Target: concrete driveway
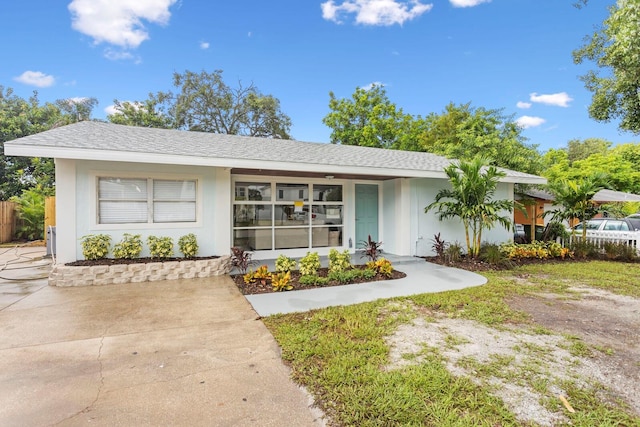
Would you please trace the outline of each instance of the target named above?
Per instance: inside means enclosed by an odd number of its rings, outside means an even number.
[[[230,426],[319,426],[323,422],[309,407],[309,396],[290,381],[288,369],[281,363],[277,344],[251,307],[228,277],[82,288],[57,288],[47,286],[45,279],[36,279],[42,271],[0,271],[4,279],[0,279],[0,426],[84,425],[113,426],[149,425]],[[26,281],[6,280],[10,273],[17,277],[34,279]]]

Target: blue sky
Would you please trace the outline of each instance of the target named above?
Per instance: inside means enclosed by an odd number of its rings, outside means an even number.
[[[599,137],[618,143],[639,141],[637,136],[618,132],[617,123],[599,124],[588,117],[589,93],[577,77],[591,67],[574,65],[570,54],[602,22],[614,0],[596,0],[580,10],[572,6],[574,0],[427,0],[423,1],[369,0],[196,1],[192,0],[29,0],[5,2],[0,6],[2,55],[0,85],[13,88],[16,94],[26,98],[36,89],[42,102],[65,98],[94,97],[100,100],[93,117],[105,118],[114,99],[124,101],[145,100],[150,92],[172,90],[172,72],[224,70],[224,81],[232,86],[253,82],[264,94],[272,94],[281,101],[282,110],[293,119],[292,136],[298,140],[327,142],[331,131],[321,123],[328,111],[329,91],[340,97],[350,97],[356,88],[378,83],[385,85],[389,99],[406,112],[419,116],[442,111],[448,103],[471,103],[475,107],[502,108],[526,127],[523,134],[543,151],[564,146],[569,139]]]

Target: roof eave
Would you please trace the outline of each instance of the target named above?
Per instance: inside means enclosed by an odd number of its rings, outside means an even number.
[[[385,168],[361,166],[346,166],[312,163],[305,163],[279,162],[260,160],[238,159],[223,157],[181,156],[166,154],[70,148],[18,144],[7,141],[5,145],[5,154],[12,156],[43,157],[71,159],[77,160],[126,162],[131,163],[168,164],[191,166],[201,166],[252,169],[263,169],[291,171],[296,169],[307,172],[315,172],[329,174],[338,174],[345,173],[357,175],[375,175],[383,177],[430,178],[446,179],[447,175],[442,171],[436,171],[394,168]],[[532,175],[527,177],[515,176],[504,176],[500,181],[505,183],[546,184],[546,179]]]

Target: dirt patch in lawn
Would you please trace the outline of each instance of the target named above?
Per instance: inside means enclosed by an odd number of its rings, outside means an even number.
[[[300,283],[301,275],[299,271],[292,271],[290,284],[293,286],[293,290],[299,290],[316,289],[320,287],[340,286],[342,285],[368,283],[377,281],[398,279],[406,277],[406,274],[397,270],[393,270],[390,277],[382,274],[377,274],[372,278],[367,279],[363,278],[359,278],[346,283],[340,282],[334,280],[322,285],[309,285]],[[245,283],[242,274],[230,276],[244,295],[267,293],[274,292],[273,288],[268,280],[263,283],[257,281],[252,283]],[[318,277],[328,277],[328,268],[322,268],[318,270]],[[354,268],[364,269],[364,266],[354,266]]]
[[[562,398],[568,399],[570,387],[593,390],[601,401],[611,403],[622,401],[628,406],[630,412],[640,416],[640,299],[590,288],[574,287],[570,296],[549,294],[511,298],[507,303],[514,309],[528,313],[535,324],[552,331],[548,333],[529,325],[512,325],[508,327],[493,328],[471,320],[451,318],[430,309],[415,307],[416,317],[413,322],[400,326],[387,340],[390,347],[390,363],[387,369],[396,369],[421,362],[432,355],[443,361],[452,374],[466,377],[490,390],[504,402],[521,422],[545,426],[551,426],[569,422]]]

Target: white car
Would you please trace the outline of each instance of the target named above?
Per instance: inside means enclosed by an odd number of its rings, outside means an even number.
[[[626,218],[619,219],[609,218],[599,218],[586,221],[587,235],[591,231],[625,232],[631,232],[640,230],[640,219]],[[582,222],[572,228],[577,232],[582,232],[585,222]]]

